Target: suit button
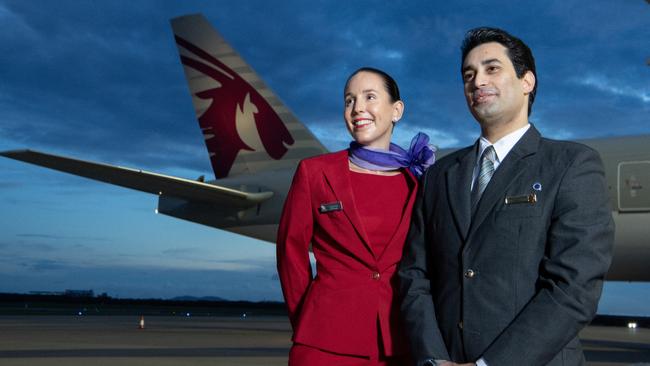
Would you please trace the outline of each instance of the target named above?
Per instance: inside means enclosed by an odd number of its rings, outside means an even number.
[[[381,279],[380,278],[380,273],[376,272],[373,272],[372,277],[372,279],[377,280]]]
[[[467,269],[464,273],[464,276],[467,278],[473,278],[476,274],[476,272],[475,271],[471,269]]]
[[[461,320],[458,324],[458,328],[462,330],[463,328],[463,323]]]

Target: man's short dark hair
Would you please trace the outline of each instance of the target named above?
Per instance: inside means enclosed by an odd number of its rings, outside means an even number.
[[[517,77],[521,79],[528,70],[535,76],[535,84],[532,90],[529,94],[528,107],[528,115],[531,115],[532,107],[535,98],[538,82],[536,71],[534,58],[530,49],[522,40],[509,34],[505,31],[497,28],[482,27],[469,30],[466,34],[461,46],[462,57],[461,64],[461,73],[462,71],[462,66],[468,53],[476,47],[485,43],[496,42],[504,46],[507,50],[507,54],[514,67]]]

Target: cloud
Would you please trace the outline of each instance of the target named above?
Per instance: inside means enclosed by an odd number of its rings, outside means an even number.
[[[187,257],[191,256],[204,255],[206,251],[205,248],[193,247],[189,247],[185,248],[174,248],[163,250],[161,254],[169,256],[178,256]]]
[[[198,247],[190,247],[186,248],[172,248],[161,251],[161,258],[152,258],[146,262],[156,267],[156,263],[167,263],[163,266],[174,268],[214,270],[231,271],[244,271],[257,270],[271,267],[275,263],[267,260],[243,258],[241,259],[230,259],[228,260],[214,259],[219,257],[218,253],[210,248]],[[169,258],[173,258],[172,262]]]
[[[1,26],[0,39],[2,43],[8,41],[10,42],[16,40],[34,38],[37,34],[35,30],[26,23],[24,19],[9,8],[6,4],[0,3],[0,22]]]
[[[558,27],[547,29],[552,32],[553,38],[560,37],[571,40],[579,37],[586,41],[591,41],[598,44],[601,50],[603,42],[607,42],[608,47],[615,47],[619,44],[638,44],[638,40],[643,39],[643,32],[639,30],[648,24],[648,5],[641,1],[620,2],[615,5],[607,0],[590,1],[589,7],[579,2],[553,1],[544,3],[544,13],[538,15],[550,15],[558,23]],[[548,16],[538,16],[535,20],[540,21],[548,20]]]
[[[25,265],[27,270],[32,270],[37,272],[52,271],[59,271],[68,269],[69,267],[65,261],[59,261],[43,259],[44,260],[39,260]]]
[[[80,158],[113,162],[118,158],[142,168],[182,168],[205,172],[210,171],[209,162],[184,83],[178,56],[171,53],[173,45],[172,38],[160,35],[169,33],[167,20],[150,20],[148,25],[137,26],[120,15],[119,23],[109,19],[111,14],[117,16],[117,6],[103,9],[89,9],[78,3],[66,10],[67,21],[64,17],[43,18],[40,13],[47,12],[47,4],[43,4],[37,12],[35,7],[14,4],[12,11],[4,7],[3,14],[10,14],[15,23],[24,18],[29,19],[29,25],[37,36],[18,42],[0,63],[3,82],[0,88],[0,107],[3,111],[3,122],[0,135],[23,146],[77,154]],[[84,11],[92,13],[99,11],[105,13],[95,21],[88,21],[92,16],[80,14],[77,19],[70,14]],[[151,12],[133,5],[128,12],[135,17],[139,10]],[[10,41],[0,37],[0,48]],[[57,14],[58,6],[51,11]]]
[[[273,279],[274,269],[241,271],[186,269],[155,267],[116,266],[86,267],[70,264],[63,261],[40,260],[28,262],[24,267],[2,275],[5,280],[0,286],[0,292],[57,291],[68,289],[91,289],[98,293],[107,292],[110,296],[119,297],[148,298],[170,298],[190,294],[194,296],[217,296],[230,300],[238,300],[261,301],[265,300],[282,301],[282,296],[279,283]],[[43,277],[46,273],[48,281],[44,282]]]
[[[595,88],[597,90],[613,95],[626,97],[636,99],[646,104],[650,104],[650,88],[636,88],[629,85],[623,85],[621,82],[613,80],[601,75],[596,75],[592,74],[584,77],[576,78],[572,79],[573,82],[579,85],[587,86]]]
[[[204,2],[90,2],[68,1],[46,2],[13,1],[0,3],[0,110],[4,111],[0,131],[0,149],[33,148],[75,157],[192,178],[212,172],[169,27],[169,17],[200,10],[299,118],[333,151],[347,147],[350,139],[342,120],[342,87],[349,72],[368,64],[388,71],[398,82],[407,106],[405,117],[396,130],[395,141],[404,146],[418,130],[429,134],[433,143],[441,147],[471,144],[480,131],[464,103],[458,70],[460,42],[466,30],[481,23],[510,29],[532,46],[538,65],[540,89],[533,116],[543,134],[562,139],[647,133],[648,88],[645,84],[648,15],[645,1],[616,2],[598,0],[590,7],[559,1],[547,3],[527,1],[514,8],[506,0],[497,0],[489,10],[479,1],[451,3],[397,1],[369,9],[371,2],[362,1],[344,5],[334,2],[229,2],[210,5]],[[96,183],[11,162],[0,165],[3,175],[13,179],[1,184],[0,203],[9,207],[0,221],[15,231],[2,236],[2,286],[39,289],[48,273],[48,286],[64,288],[91,288],[121,295],[158,296],[228,292],[238,299],[263,293],[275,270],[272,258],[251,260],[254,250],[223,254],[225,246],[203,250],[197,240],[201,228],[168,224],[166,218],[146,216],[143,202],[116,209],[116,201],[138,202],[140,193],[102,187]],[[64,239],[83,241],[97,231],[108,238],[106,243],[63,243]],[[86,207],[100,206],[104,216],[90,219]],[[80,222],[93,229],[86,235],[73,235]],[[579,73],[600,77],[581,85],[576,77]],[[83,203],[70,197],[86,191]],[[144,213],[132,216],[124,214],[125,209]],[[25,182],[20,190],[10,182]],[[68,228],[66,233],[46,227]],[[275,280],[274,296],[281,296]],[[220,240],[221,232],[208,240]],[[182,229],[183,235],[169,239]]]
[[[130,9],[131,17],[124,19],[116,6],[104,5],[95,8],[70,2],[67,16],[45,18],[34,6],[13,4],[2,8],[3,18],[30,29],[35,36],[9,54],[12,58],[0,63],[6,71],[0,91],[0,108],[6,113],[0,134],[25,147],[41,147],[77,157],[167,173],[183,168],[190,177],[211,172],[203,141],[199,132],[165,17],[185,7],[168,4],[151,9],[151,3],[134,4]],[[409,100],[408,112],[412,120],[436,123],[429,130],[438,140],[471,143],[464,135],[463,119],[471,121],[461,104],[449,102],[461,96],[457,67],[458,45],[473,16],[486,13],[477,5],[411,6],[397,3],[358,19],[349,8],[342,9],[338,4],[319,4],[319,12],[309,11],[300,1],[277,5],[256,4],[254,12],[247,4],[233,4],[228,16],[205,7],[205,14],[300,118],[318,134],[323,131],[336,133],[320,135],[327,146],[333,149],[344,148],[349,140],[344,133],[328,127],[340,118],[340,96],[345,77],[357,67],[369,64],[389,70],[398,80]],[[280,23],[274,32],[261,32],[260,17],[279,20],[288,13],[299,14]],[[612,92],[635,96],[624,81]],[[574,48],[576,54],[585,53],[584,46],[572,43],[561,49]],[[561,14],[565,12],[536,7],[545,14]],[[636,97],[648,99],[648,91],[641,89]],[[536,55],[543,59],[546,48],[536,48]],[[45,12],[58,12],[60,7],[45,6]],[[94,22],[87,14],[104,14]],[[499,18],[487,11],[487,20]]]
[[[398,50],[383,50],[382,53],[384,56],[385,57],[389,59],[393,59],[400,60],[404,58],[404,53]]]
[[[553,128],[552,126],[546,127],[542,124],[539,129],[542,135],[553,139],[562,140],[571,140],[576,138],[575,134],[567,129],[563,128]]]
[[[4,242],[3,244],[5,251],[5,258],[3,258],[7,260],[13,255],[18,255],[22,256],[27,253],[47,253],[56,251],[57,247],[53,245],[39,242],[32,241],[16,240],[18,241]]]
[[[54,240],[71,240],[92,241],[107,241],[108,239],[104,237],[94,237],[74,236],[66,235],[44,234],[34,234],[23,233],[15,235],[18,237],[23,238],[49,239]]]
[[[341,117],[341,122],[337,124],[326,122],[314,123],[310,124],[309,129],[330,151],[335,151],[347,148],[352,139]]]
[[[20,182],[11,182],[7,181],[5,182],[0,182],[0,189],[8,189],[19,188],[24,186],[24,184]]]
[[[457,147],[461,140],[450,131],[444,131],[433,128],[415,126],[411,125],[402,125],[398,124],[395,130],[393,140],[396,143],[406,149],[410,146],[411,140],[418,132],[422,132],[426,134],[430,137],[430,143],[439,148]]]

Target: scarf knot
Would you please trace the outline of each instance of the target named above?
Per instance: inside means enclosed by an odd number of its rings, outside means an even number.
[[[365,169],[381,171],[395,170],[403,167],[409,169],[417,178],[421,177],[425,170],[435,162],[435,147],[429,144],[429,137],[420,131],[411,141],[410,147],[407,151],[395,144],[391,143],[388,151],[369,147],[362,145],[355,141],[351,141],[349,149],[349,160],[356,165]]]

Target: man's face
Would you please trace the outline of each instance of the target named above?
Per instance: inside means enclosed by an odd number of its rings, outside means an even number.
[[[520,80],[517,76],[513,65],[507,54],[507,48],[497,42],[490,42],[475,47],[467,55],[463,64],[463,71],[464,91],[467,104],[472,114],[482,126],[488,126],[516,122],[520,124],[527,123],[528,101],[528,94],[534,85],[534,75],[528,71]]]

